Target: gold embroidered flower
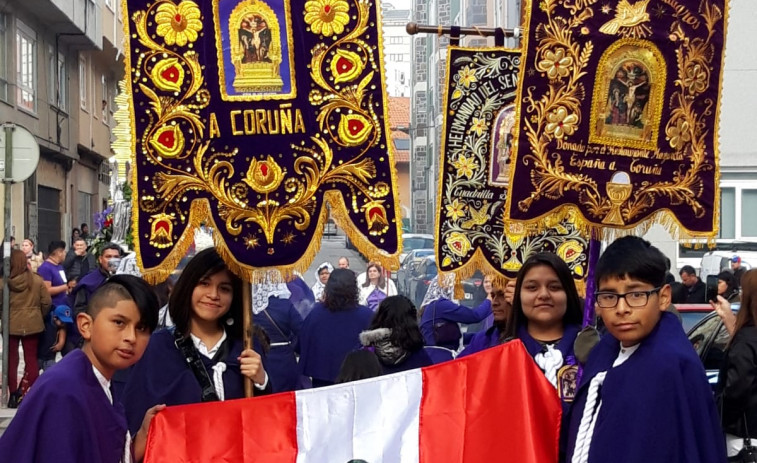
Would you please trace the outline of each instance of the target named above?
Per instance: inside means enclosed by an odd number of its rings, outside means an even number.
[[[558,48],[553,51],[551,50],[546,50],[543,55],[543,59],[538,62],[536,68],[542,72],[546,72],[549,79],[561,78],[567,76],[573,63],[573,58],[569,56],[566,56],[564,48]]]
[[[157,9],[155,16],[155,21],[157,25],[156,31],[158,35],[164,37],[166,45],[175,45],[184,46],[197,40],[199,33],[202,29],[201,14],[200,10],[195,2],[188,0],[183,0],[177,5],[171,2],[162,3]]]
[[[151,230],[149,242],[153,247],[162,249],[163,248],[171,247],[173,243],[172,231],[173,227],[173,216],[165,213],[161,213],[150,216],[151,226]]]
[[[346,114],[341,117],[338,127],[338,132],[341,140],[348,146],[357,146],[363,144],[368,138],[373,128],[372,123],[366,118],[358,114]]]
[[[471,248],[471,244],[469,240],[466,235],[460,232],[453,232],[448,235],[445,241],[447,245],[453,253],[461,257],[465,257]]]
[[[684,86],[688,88],[689,92],[693,94],[698,94],[706,90],[707,86],[707,72],[698,64],[688,67],[685,71],[685,77],[683,82]]]
[[[183,134],[179,126],[177,125],[165,125],[157,130],[152,136],[149,141],[150,145],[164,158],[172,158],[178,156],[183,151],[185,142]]]
[[[468,88],[473,83],[478,82],[474,71],[469,67],[471,66],[466,66],[458,72],[459,79],[459,83],[463,85],[464,87]]]
[[[669,126],[666,130],[667,139],[668,139],[671,147],[676,150],[680,148],[691,139],[690,134],[690,127],[688,121],[679,118],[675,126]]]
[[[457,177],[464,176],[469,177],[469,179],[473,176],[474,170],[478,169],[478,165],[473,157],[468,157],[461,155],[453,162],[453,166],[457,169]]]
[[[380,235],[386,232],[389,228],[389,224],[386,211],[383,205],[382,206],[383,201],[370,201],[361,207],[365,214],[365,217],[369,233],[374,236]]]
[[[475,132],[478,136],[482,136],[484,132],[488,131],[488,125],[487,121],[483,118],[478,118],[474,117],[472,121],[472,125],[468,132]]]
[[[257,159],[253,160],[243,181],[255,191],[259,193],[267,194],[277,189],[282,182],[285,172],[276,162],[272,156],[268,155],[266,160],[261,161]]]
[[[464,217],[465,215],[465,204],[460,202],[456,197],[451,203],[445,206],[446,210],[446,217],[454,221]]]
[[[560,258],[565,262],[569,264],[577,260],[581,255],[583,251],[583,247],[578,241],[574,240],[568,240],[560,245],[557,249],[557,253]]]
[[[305,21],[310,27],[313,33],[328,36],[344,32],[345,27],[349,21],[349,4],[343,0],[308,0],[305,4]]]
[[[181,86],[184,79],[184,70],[177,58],[167,58],[157,62],[150,72],[150,76],[153,82],[158,89],[165,91],[177,92],[181,90]]]
[[[331,72],[334,78],[335,83],[347,82],[356,79],[362,72],[365,66],[359,55],[354,52],[341,49],[338,49],[334,57],[331,62],[330,67]]]
[[[565,107],[560,106],[555,110],[551,112],[547,115],[547,120],[548,122],[545,127],[546,134],[553,134],[557,139],[561,139],[567,135],[571,135],[577,130],[578,116],[574,114],[569,114]]]

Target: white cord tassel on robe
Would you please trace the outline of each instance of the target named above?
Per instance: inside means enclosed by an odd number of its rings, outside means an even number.
[[[540,368],[544,373],[549,382],[557,389],[557,373],[559,369],[563,364],[564,360],[561,351],[555,348],[552,344],[546,345],[547,351],[538,353],[534,358],[535,361]]]
[[[600,372],[592,380],[590,384],[586,402],[578,430],[577,436],[571,463],[587,463],[594,430],[596,422],[601,406],[601,400],[598,399],[599,395],[599,390],[605,379],[607,372]]]
[[[219,362],[212,367],[213,371],[213,381],[215,389],[216,394],[221,402],[225,400],[224,389],[223,376],[222,376],[226,369],[226,364],[223,362]]]

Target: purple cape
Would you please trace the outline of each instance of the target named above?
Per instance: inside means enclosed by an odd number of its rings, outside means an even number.
[[[292,391],[298,388],[300,376],[294,349],[303,321],[299,313],[290,300],[273,297],[269,297],[269,303],[265,310],[253,316],[253,322],[267,333],[271,341],[271,347],[268,353],[266,366],[274,392]]]
[[[86,355],[80,350],[75,350],[39,377],[23,401],[10,425],[0,439],[0,454],[3,462],[41,462],[74,463],[88,462],[117,463],[123,458],[127,428],[123,408],[120,403],[111,404],[94,374],[92,365]]]
[[[701,362],[675,316],[664,311],[658,324],[626,362],[617,367],[611,368],[620,350],[619,341],[606,334],[590,354],[573,406],[563,420],[563,441],[567,450],[565,462],[571,461],[579,426],[586,402],[589,382],[600,372],[608,371],[600,393],[602,404],[596,423],[588,458],[588,463],[726,463],[726,453],[724,439],[712,393]]]
[[[158,404],[175,405],[201,403],[202,391],[200,385],[184,358],[174,343],[173,330],[165,329],[154,333],[142,358],[132,367],[122,395],[122,402],[125,406],[129,429],[135,434],[141,425],[145,412],[151,407]],[[244,398],[243,377],[240,370],[240,364],[237,358],[242,354],[242,340],[227,338],[228,349],[225,358],[215,361],[199,354],[212,380],[212,366],[222,360],[227,366],[223,376],[225,400]],[[264,394],[264,392],[253,387],[254,395]],[[255,352],[262,352],[256,340],[254,348]],[[268,393],[271,388],[271,379],[269,374]],[[264,356],[263,363],[267,364]]]
[[[464,357],[498,345],[500,344],[501,330],[496,326],[492,326],[484,331],[480,331],[474,335],[470,343],[457,357],[458,358]]]
[[[354,307],[336,312],[331,312],[320,302],[315,304],[311,313],[304,321],[300,333],[298,348],[300,355],[300,366],[304,375],[312,377],[315,385],[324,385],[333,383],[338,376],[344,357],[350,352],[360,348],[359,334],[369,326],[374,314],[371,310],[363,306]]]
[[[486,318],[491,312],[491,302],[487,299],[476,308],[472,309],[462,305],[457,304],[447,299],[442,298],[431,303],[424,309],[421,317],[420,328],[426,344],[430,346],[437,345],[433,335],[433,323],[445,320],[454,323],[463,323],[467,324],[480,322]],[[454,345],[446,345],[442,346],[453,350],[457,350],[459,343],[459,339]]]

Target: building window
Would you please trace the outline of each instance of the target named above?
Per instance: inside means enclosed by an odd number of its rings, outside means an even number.
[[[109,123],[110,103],[108,80],[105,75],[101,75],[101,95],[102,99],[101,104],[102,118],[102,122],[107,125]]]
[[[741,236],[744,238],[752,238],[757,237],[757,214],[754,213],[754,205],[757,204],[757,190],[753,189],[743,189],[741,192]]]
[[[87,223],[92,231],[94,231],[94,225],[92,222],[93,218],[91,204],[93,195],[84,192],[78,191],[78,209],[77,207],[78,222],[79,224],[83,223]]]
[[[735,204],[736,192],[735,188],[721,188],[720,213],[720,229],[718,238],[725,239],[736,239],[736,206]]]
[[[88,108],[87,103],[88,83],[87,64],[85,56],[79,56],[79,86],[80,106],[83,110],[87,111]]]
[[[36,32],[24,24],[20,21],[17,21],[17,102],[18,106],[32,112],[36,112],[36,89],[37,73],[36,59],[37,55],[36,50]]]
[[[7,49],[8,41],[6,31],[6,20],[7,16],[3,13],[0,12],[0,100],[9,101],[7,75]]]
[[[67,78],[65,56],[63,53],[59,52],[56,60],[54,47],[50,46],[49,51],[48,67],[50,74],[48,80],[49,103],[63,110],[67,109]]]

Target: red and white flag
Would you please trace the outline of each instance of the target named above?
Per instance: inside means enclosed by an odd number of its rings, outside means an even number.
[[[561,407],[557,394],[519,341],[514,341],[465,358],[421,369],[324,388],[278,394],[259,398],[171,407],[158,414],[151,423],[145,463],[255,462],[268,463],[416,463],[480,462],[557,463]]]

